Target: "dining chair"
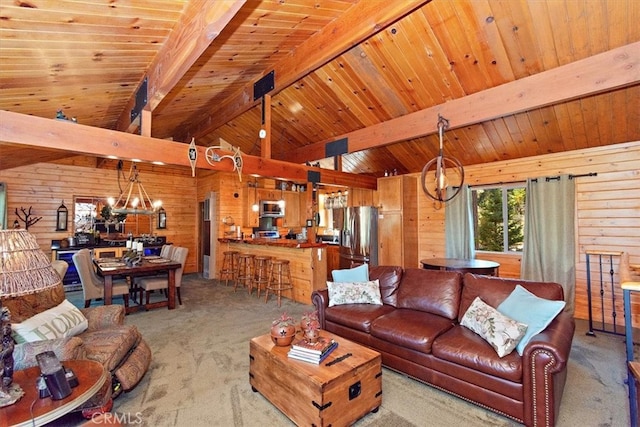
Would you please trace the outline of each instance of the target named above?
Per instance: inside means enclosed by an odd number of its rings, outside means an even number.
[[[65,278],[63,277],[65,276],[69,266],[67,262],[63,260],[55,260],[51,262],[52,266],[58,275],[60,276],[61,280]]]
[[[138,282],[146,278],[161,278],[166,277],[166,273],[156,274],[158,273],[150,273],[131,278],[130,287],[130,293],[134,302],[137,302],[137,295],[139,291],[141,296],[143,290]],[[173,251],[174,253],[175,246],[171,244],[164,244],[161,249],[160,255],[159,256],[166,259],[172,259]],[[142,295],[140,298],[140,303],[142,303]]]
[[[82,249],[74,254],[72,258],[75,265],[82,284],[83,295],[85,302],[85,308],[89,307],[92,299],[104,299],[104,279],[98,276],[93,265],[91,252],[87,249]],[[125,307],[128,307],[129,289],[129,285],[126,280],[120,279],[113,280],[112,295],[122,295]]]
[[[168,274],[161,277],[144,277],[138,281],[138,285],[141,289],[140,299],[142,300],[142,290],[144,290],[146,304],[149,304],[150,298],[150,292],[156,290],[164,290],[168,289]],[[183,272],[184,267],[188,253],[188,248],[180,247],[174,247],[171,259],[176,262],[180,263],[182,265],[175,272],[175,286],[179,304],[182,305],[180,289]]]

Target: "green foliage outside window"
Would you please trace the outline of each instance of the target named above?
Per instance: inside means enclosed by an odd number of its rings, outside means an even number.
[[[473,190],[475,238],[475,244],[476,250],[497,252],[522,251],[523,245],[524,213],[526,194],[525,188],[521,187],[511,188],[502,187],[498,188]],[[505,231],[505,215],[507,218]]]

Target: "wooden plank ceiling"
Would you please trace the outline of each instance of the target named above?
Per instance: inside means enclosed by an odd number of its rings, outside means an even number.
[[[148,100],[141,131],[154,138],[188,142],[193,136],[199,146],[216,145],[220,137],[248,154],[299,163],[320,161],[323,144],[345,136],[371,128],[423,110],[435,130],[438,109],[447,104],[457,106],[475,94],[530,78],[625,46],[636,54],[623,82],[604,90],[576,90],[583,95],[519,110],[506,97],[498,115],[474,122],[472,113],[452,112],[451,128],[445,132],[444,152],[468,165],[640,140],[640,79],[637,52],[640,33],[640,2],[628,0],[469,1],[287,0],[148,0],[144,1],[52,0],[0,1],[0,110],[53,119],[59,109],[82,124],[98,128],[140,132],[139,128],[130,124],[130,113],[138,88],[146,75],[149,80]],[[342,155],[342,171],[379,177],[394,169],[400,174],[417,172],[438,153],[438,135],[408,126],[406,139],[398,141],[371,132],[371,145]],[[0,169],[58,159],[76,153],[38,148],[20,151],[20,146],[0,140]],[[253,84],[271,70],[275,70],[275,88],[268,93],[264,125],[261,104],[253,99]],[[551,84],[529,89],[537,91],[555,90]],[[258,137],[261,127],[270,130],[265,141]],[[482,101],[474,102],[479,111],[488,111]],[[332,168],[333,161],[322,160],[322,164]],[[576,75],[575,86],[585,84]]]

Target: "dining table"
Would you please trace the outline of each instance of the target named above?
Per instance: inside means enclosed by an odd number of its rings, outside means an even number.
[[[143,305],[145,309],[167,306],[169,310],[175,309],[176,294],[175,277],[175,271],[183,265],[178,262],[158,256],[147,256],[140,259],[138,263],[127,262],[122,258],[98,258],[93,260],[96,267],[98,274],[104,278],[104,304],[108,305],[112,304],[113,279],[117,276],[130,277],[132,281],[136,276],[145,276],[159,274],[166,272],[168,276],[168,297],[166,301],[159,301]],[[127,310],[127,312],[134,311],[136,308],[132,307]]]
[[[497,276],[499,275],[499,263],[492,261],[477,259],[438,258],[428,258],[420,261],[424,269],[428,269],[452,271],[457,271],[462,273],[471,272],[469,273]]]

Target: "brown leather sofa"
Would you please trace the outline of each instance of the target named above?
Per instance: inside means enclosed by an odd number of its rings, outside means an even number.
[[[379,279],[383,305],[353,304],[328,306],[328,293],[326,289],[314,292],[312,296],[323,329],[376,350],[380,352],[385,366],[529,426],[552,426],[556,422],[567,373],[567,366],[575,325],[573,317],[565,312],[560,313],[544,331],[534,336],[524,349],[522,357],[515,350],[501,359],[486,340],[458,323],[476,296],[495,308],[509,295],[518,283],[539,297],[554,300],[563,300],[563,288],[555,283],[535,282],[459,273],[387,266],[370,267],[370,280]]]

